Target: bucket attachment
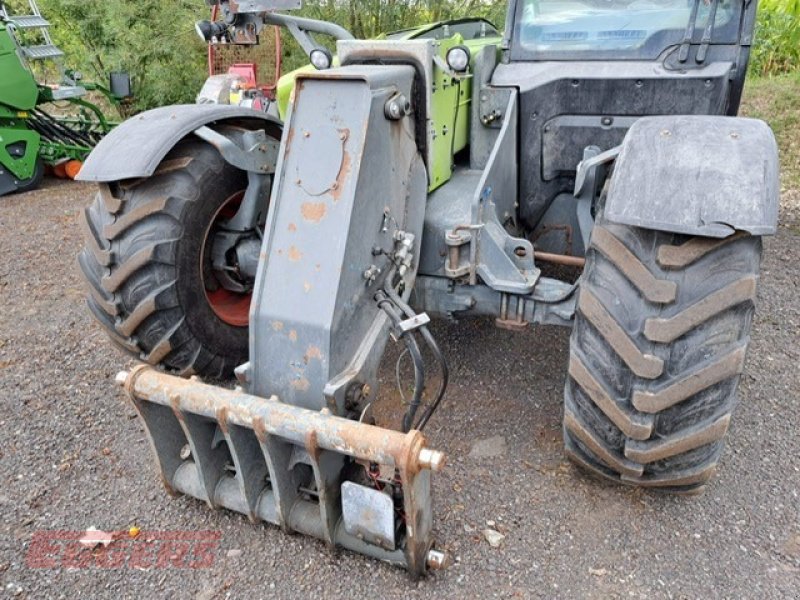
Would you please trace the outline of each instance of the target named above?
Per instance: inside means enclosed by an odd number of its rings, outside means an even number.
[[[164,483],[170,494],[186,494],[205,501],[211,508],[224,508],[245,514],[254,522],[261,520],[323,540],[332,546],[339,546],[404,567],[414,575],[447,566],[446,554],[434,549],[432,534],[431,471],[442,470],[446,456],[425,446],[425,439],[419,431],[399,432],[331,415],[328,410],[314,411],[280,402],[276,397],[263,398],[162,373],[143,365],[117,375],[117,382],[124,387],[142,419]]]

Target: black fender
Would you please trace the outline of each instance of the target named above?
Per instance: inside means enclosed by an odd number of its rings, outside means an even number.
[[[605,218],[616,223],[683,234],[725,238],[740,229],[754,235],[770,235],[776,233],[780,187],[777,143],[769,126],[762,121],[748,118],[713,116],[660,116],[642,118],[634,123],[626,134],[611,179],[604,211]]]
[[[82,181],[106,182],[151,176],[164,158],[176,143],[202,126],[233,121],[257,129],[270,125],[280,128],[282,124],[279,119],[252,109],[228,105],[204,104],[189,104],[168,106],[146,111],[125,121],[104,137],[87,158],[77,178]]]

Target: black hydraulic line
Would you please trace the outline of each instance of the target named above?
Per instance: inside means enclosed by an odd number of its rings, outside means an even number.
[[[60,128],[58,128],[56,122],[50,115],[39,109],[34,109],[33,113],[37,122],[41,124],[44,129],[61,141],[69,142],[73,142],[74,140]]]
[[[35,118],[34,122],[36,123],[44,137],[50,141],[56,141],[62,143],[72,144],[76,142],[73,137],[67,134],[53,124],[53,122],[46,119],[35,113],[34,114]]]
[[[413,362],[415,378],[414,391],[408,408],[402,422],[402,428],[403,432],[407,432],[411,430],[417,410],[421,404],[425,378],[423,358],[413,334],[404,334],[402,338],[408,350]],[[385,311],[396,326],[401,322],[402,318],[390,300],[378,298],[378,306]]]
[[[565,301],[571,297],[579,287],[580,283],[580,278],[559,296],[555,298],[549,298],[537,297],[534,288],[533,299],[535,302],[539,302],[545,304],[557,304],[561,302]]]
[[[72,143],[72,140],[63,136],[59,131],[54,128],[44,120],[35,115],[28,121],[32,128],[40,134],[44,138],[49,141],[55,141],[63,143]]]
[[[82,133],[69,128],[60,123],[54,118],[47,113],[40,109],[35,109],[34,113],[41,118],[42,117],[52,126],[57,129],[74,142],[80,141],[82,143],[92,146],[94,145],[91,138]]]
[[[439,406],[445,395],[449,380],[449,371],[446,360],[433,336],[428,329],[426,325],[421,328],[421,333],[423,337],[440,366],[441,374],[441,380],[438,391],[433,403],[425,410],[415,427],[418,430],[422,431],[429,420]]]
[[[435,398],[433,402],[425,411],[421,416],[415,428],[421,431],[425,426],[440,404],[445,394],[449,380],[449,369],[445,358],[429,329],[427,326],[421,326],[420,331],[422,336],[440,366],[441,374],[442,378]],[[386,294],[403,312],[409,319],[417,315],[410,306],[400,297],[387,280],[387,285],[383,288]]]
[[[50,119],[52,124],[75,142],[87,145],[93,145],[92,140],[89,136],[79,131],[73,129],[47,114],[43,113]]]
[[[72,144],[76,142],[72,138],[65,135],[44,121],[37,120],[34,128],[47,140],[53,142],[67,144]]]

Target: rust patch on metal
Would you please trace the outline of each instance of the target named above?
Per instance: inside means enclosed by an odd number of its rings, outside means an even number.
[[[293,380],[291,384],[293,388],[299,391],[306,391],[310,388],[310,384],[309,380],[304,377],[300,377],[300,378]]]
[[[267,438],[268,434],[264,420],[260,417],[254,417],[252,421],[253,429],[255,433],[256,437],[262,445],[266,443]]]
[[[284,323],[281,321],[273,321],[272,320],[271,325],[274,331],[281,331],[284,327]]]
[[[305,439],[305,447],[307,452],[315,461],[319,461],[319,458],[321,453],[321,449],[318,442],[318,435],[316,430],[311,430],[306,434]]]
[[[296,330],[292,329],[289,333],[288,335],[289,339],[293,342],[297,342],[298,336]]]
[[[332,185],[330,191],[334,202],[337,202],[340,198],[345,181],[351,170],[351,160],[350,155],[346,148],[346,142],[349,137],[350,133],[349,129],[344,128],[339,130],[340,136],[342,140],[343,152],[342,161],[335,181]]]
[[[302,252],[293,245],[288,249],[288,256],[289,260],[293,262],[299,262],[302,258]]]
[[[307,294],[311,289],[312,287],[311,283],[307,282],[304,282],[304,289]]]
[[[149,366],[142,365],[131,371],[125,383],[134,402],[146,401],[178,409],[179,414],[190,413],[209,418],[216,418],[231,424],[254,430],[259,440],[264,441],[271,435],[277,435],[297,444],[308,442],[311,430],[317,434],[311,445],[348,455],[360,460],[366,460],[400,468],[405,483],[420,469],[440,469],[444,462],[444,456],[440,453],[426,448],[424,436],[417,430],[406,434],[334,416],[324,411],[318,413],[279,402],[275,395],[267,399],[248,395],[242,392],[217,387],[194,380],[187,380],[161,373]],[[310,387],[309,381],[300,375],[292,384],[295,389],[305,391]]]
[[[324,202],[305,202],[301,204],[301,213],[304,220],[316,223],[320,222],[326,213],[326,206]]]
[[[218,424],[223,433],[227,434],[229,433],[228,420],[228,407],[223,406],[216,409],[216,416]]]
[[[293,223],[289,223],[287,230],[291,232],[295,232],[297,230],[297,226]]]
[[[322,353],[319,347],[313,345],[309,345],[303,358],[305,363],[308,364],[311,359],[316,359],[322,361]]]
[[[294,136],[294,128],[290,127],[286,133],[286,139],[285,144],[284,157],[289,155],[292,141]]]

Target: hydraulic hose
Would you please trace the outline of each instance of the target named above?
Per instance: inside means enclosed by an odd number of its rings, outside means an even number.
[[[402,422],[402,428],[403,432],[407,432],[411,430],[417,410],[421,404],[425,378],[424,367],[424,362],[419,347],[412,333],[401,336],[405,345],[408,350],[413,362],[415,379],[413,395],[408,408]],[[378,306],[385,311],[396,327],[402,320],[400,315],[394,307],[390,300],[378,298]]]
[[[445,394],[449,379],[449,371],[446,360],[434,338],[426,325],[419,328],[423,338],[440,366],[442,378],[434,401],[425,411],[420,418],[415,428],[419,430],[423,429],[441,402]],[[387,283],[384,287],[384,291],[389,299],[402,310],[409,319],[417,315],[413,310],[399,295],[391,286],[389,278]]]

